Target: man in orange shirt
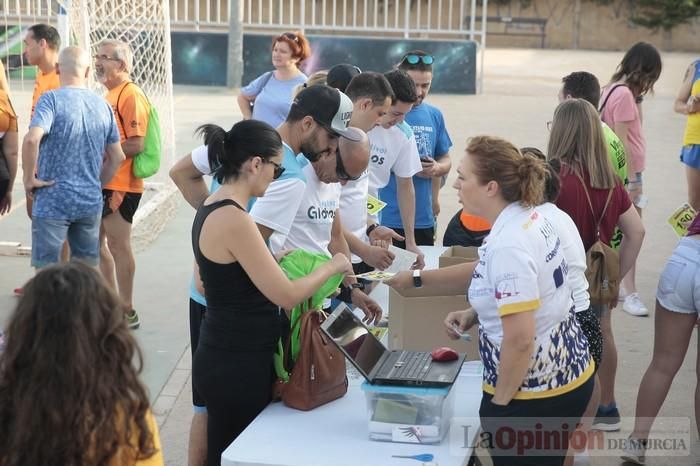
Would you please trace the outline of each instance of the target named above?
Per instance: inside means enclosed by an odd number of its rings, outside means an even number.
[[[133,289],[135,269],[135,262],[130,241],[132,221],[144,190],[143,180],[134,176],[132,170],[133,157],[144,151],[144,139],[147,130],[150,107],[148,100],[140,88],[130,80],[133,59],[133,55],[128,45],[123,42],[109,39],[100,43],[95,58],[95,68],[98,80],[108,89],[106,98],[113,108],[120,134],[122,149],[127,157],[113,178],[103,189],[104,202],[101,235],[101,247],[100,268],[107,281],[116,289],[123,300],[130,305],[131,313],[126,317],[131,328],[139,328],[139,317],[133,309]]]
[[[24,57],[29,64],[37,67],[37,71],[32,99],[30,119],[34,116],[35,107],[40,97],[46,92],[60,87],[59,77],[56,69],[61,41],[58,31],[50,25],[39,23],[28,28],[24,41]],[[33,202],[32,198],[26,197],[26,204],[27,214],[31,220]],[[62,260],[67,261],[70,255],[67,242],[63,245]],[[23,287],[14,289],[15,295],[22,295]]]
[[[32,99],[31,119],[33,116],[36,104],[40,96],[47,91],[60,88],[60,84],[58,75],[56,68],[61,41],[58,31],[54,27],[44,24],[36,24],[28,28],[24,41],[24,55],[28,63],[38,67]]]

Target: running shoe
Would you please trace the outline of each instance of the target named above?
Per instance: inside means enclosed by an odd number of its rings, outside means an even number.
[[[135,310],[132,309],[131,313],[129,314],[125,314],[125,318],[127,322],[128,327],[133,330],[138,329],[140,325],[140,323],[138,315]]]
[[[592,429],[602,431],[609,432],[620,431],[620,415],[618,409],[615,407],[609,410],[604,410],[599,407],[592,425]]]
[[[647,308],[641,300],[637,292],[627,295],[623,304],[623,310],[629,314],[635,316],[648,316],[649,312]]]
[[[645,459],[646,441],[638,439],[634,439],[629,436],[625,443],[621,457],[622,460],[638,465],[645,465]]]

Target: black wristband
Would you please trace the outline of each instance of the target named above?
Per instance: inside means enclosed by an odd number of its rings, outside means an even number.
[[[366,232],[367,237],[369,237],[371,232],[375,230],[379,225],[375,223],[367,227]]]

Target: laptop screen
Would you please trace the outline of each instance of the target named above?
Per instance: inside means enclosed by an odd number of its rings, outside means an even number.
[[[324,322],[323,327],[329,337],[333,339],[346,355],[363,374],[367,378],[386,350],[383,345],[352,312],[347,306],[342,304],[332,313],[336,318],[328,325]]]

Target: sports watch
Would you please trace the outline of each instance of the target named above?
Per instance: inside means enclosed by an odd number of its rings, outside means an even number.
[[[422,281],[421,274],[421,270],[417,269],[413,271],[413,283],[415,288],[421,288],[423,284]]]

